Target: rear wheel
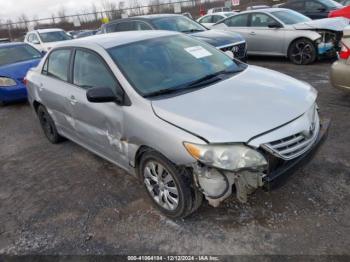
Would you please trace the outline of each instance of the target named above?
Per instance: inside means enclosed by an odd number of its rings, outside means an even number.
[[[58,134],[55,124],[53,120],[49,114],[44,106],[40,105],[37,110],[37,113],[42,129],[43,130],[45,135],[51,143],[55,144],[60,142],[64,140],[64,138]]]
[[[192,178],[190,173],[179,168],[157,152],[151,151],[143,154],[139,167],[139,171],[147,192],[153,203],[162,213],[171,218],[182,218],[187,216],[196,210],[201,205],[202,199],[202,194],[197,191],[192,185]]]
[[[314,44],[311,40],[304,38],[300,38],[302,39],[298,39],[291,43],[291,44],[288,51],[288,56],[291,62],[295,64],[301,65],[305,65],[313,63],[316,60],[317,56],[316,51],[317,53],[316,48]]]

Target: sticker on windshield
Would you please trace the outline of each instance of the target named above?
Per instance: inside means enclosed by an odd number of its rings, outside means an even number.
[[[213,54],[211,53],[207,50],[201,46],[193,46],[195,47],[191,47],[185,48],[185,52],[186,51],[193,56],[198,59],[210,56]]]

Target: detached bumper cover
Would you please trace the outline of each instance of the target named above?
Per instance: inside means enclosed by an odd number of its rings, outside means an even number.
[[[302,155],[292,160],[288,161],[284,161],[284,163],[280,165],[276,169],[269,171],[267,175],[263,178],[264,183],[264,187],[268,190],[272,189],[272,187],[276,186],[282,182],[282,178],[286,178],[293,173],[304,164],[310,161],[326,138],[327,137],[330,124],[330,119],[325,119],[321,121],[320,131],[315,143],[309,150]]]

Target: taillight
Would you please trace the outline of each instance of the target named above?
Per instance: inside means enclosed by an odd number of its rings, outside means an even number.
[[[26,87],[27,86],[28,80],[25,78],[23,78],[23,83]]]
[[[341,44],[341,49],[339,53],[340,60],[341,59],[348,59],[350,56],[350,51],[349,47],[347,47],[342,41]]]

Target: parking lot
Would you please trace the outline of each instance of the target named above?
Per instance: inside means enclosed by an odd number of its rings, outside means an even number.
[[[331,87],[329,80],[330,61],[319,62],[308,66],[297,66],[283,59],[263,58],[251,58],[248,63],[277,70],[312,84],[319,92],[318,103],[321,115],[332,119],[332,125],[326,142],[312,161],[289,178],[283,186],[271,192],[257,191],[247,204],[240,204],[233,196],[216,209],[206,203],[194,214],[183,220],[170,220],[152,207],[142,186],[138,181],[113,165],[69,141],[56,145],[50,144],[42,133],[38,121],[28,104],[8,105],[0,109],[0,253],[15,254],[219,254],[314,254],[350,254],[350,120],[350,96]]]

